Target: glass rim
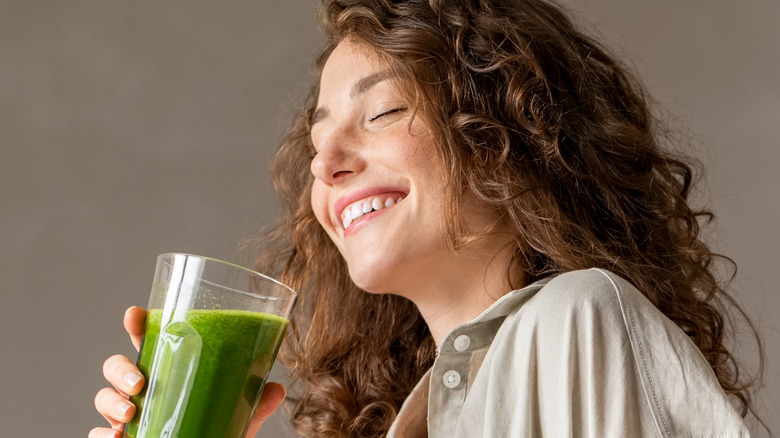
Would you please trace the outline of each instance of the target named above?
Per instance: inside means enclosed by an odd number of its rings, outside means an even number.
[[[282,288],[291,294],[291,297],[286,298],[280,297],[276,297],[285,299],[292,298],[297,298],[297,292],[287,285],[278,280],[254,270],[241,265],[212,257],[203,256],[191,253],[177,252],[166,252],[158,255],[158,258],[177,256],[177,255],[181,256],[197,258],[202,260],[215,262],[219,264],[225,265],[232,267],[256,277],[260,277],[264,280],[269,281]],[[252,292],[235,290],[235,291],[254,296],[262,297],[263,296]]]

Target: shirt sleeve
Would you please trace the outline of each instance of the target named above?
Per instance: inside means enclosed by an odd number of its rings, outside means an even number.
[[[463,412],[477,412],[476,417],[462,418],[463,436],[612,437],[748,437],[749,433],[701,353],[685,334],[629,283],[606,271],[588,270],[563,274],[552,280],[515,313],[508,315],[498,332],[471,389],[485,394],[470,394],[469,399],[485,401],[483,408],[464,406]]]

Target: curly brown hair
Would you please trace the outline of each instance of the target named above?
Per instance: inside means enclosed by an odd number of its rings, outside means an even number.
[[[605,268],[629,280],[688,335],[708,360],[723,389],[741,405],[744,416],[750,406],[749,385],[725,344],[729,308],[746,317],[716,276],[714,262],[722,260],[732,267],[730,260],[712,252],[700,238],[700,220],[713,218],[710,212],[692,209],[688,202],[696,163],[673,149],[663,125],[653,116],[649,99],[632,73],[594,39],[579,31],[559,6],[541,0],[325,0],[320,13],[328,41],[318,60],[320,69],[335,46],[346,38],[370,46],[380,53],[408,89],[409,99],[437,137],[439,152],[449,167],[448,183],[453,190],[450,236],[454,250],[474,238],[459,221],[465,198],[472,196],[494,207],[514,236],[514,254],[508,278],[527,284],[550,274],[592,267]],[[266,256],[257,263],[260,270],[276,269],[281,278],[299,292],[299,304],[292,326],[294,331],[280,357],[301,386],[292,421],[303,436],[384,436],[401,404],[434,359],[435,345],[417,307],[402,297],[366,293],[351,283],[344,260],[318,223],[311,208],[311,159],[310,120],[316,104],[316,84],[273,160],[274,183],[287,209],[281,222],[267,234]]]

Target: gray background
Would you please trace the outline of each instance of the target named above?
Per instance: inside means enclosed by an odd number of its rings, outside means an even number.
[[[238,243],[274,218],[276,205],[267,176],[267,161],[310,79],[312,57],[319,44],[312,1],[207,1],[0,0],[0,352],[0,434],[4,437],[84,437],[93,426],[104,423],[92,406],[93,395],[104,385],[100,370],[104,359],[117,351],[135,357],[120,323],[125,307],[145,304],[157,253],[183,251],[236,260]],[[714,247],[732,256],[741,267],[734,283],[735,294],[760,326],[767,348],[766,389],[758,396],[763,416],[779,434],[780,376],[778,335],[780,302],[774,277],[780,269],[778,221],[780,217],[780,149],[776,132],[780,119],[780,1],[663,1],[589,0],[569,3],[638,69],[654,97],[674,116],[676,126],[687,126],[698,139],[696,152],[709,170],[698,198],[719,216],[711,232]],[[260,436],[282,436],[286,421],[281,412]]]

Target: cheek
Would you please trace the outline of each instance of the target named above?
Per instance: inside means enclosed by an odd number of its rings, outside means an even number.
[[[324,208],[326,204],[324,193],[320,184],[315,180],[312,187],[310,200],[312,208],[318,221],[323,225],[323,218],[322,216],[325,212]]]
[[[325,231],[332,237],[333,235],[333,227],[330,219],[327,195],[327,190],[320,181],[315,180],[312,187],[311,194],[311,206],[316,218]]]
[[[330,218],[328,198],[329,190],[320,181],[315,180],[312,187],[311,194],[311,206],[317,220],[339,252],[344,255],[342,244],[340,238],[339,231],[335,228]]]

